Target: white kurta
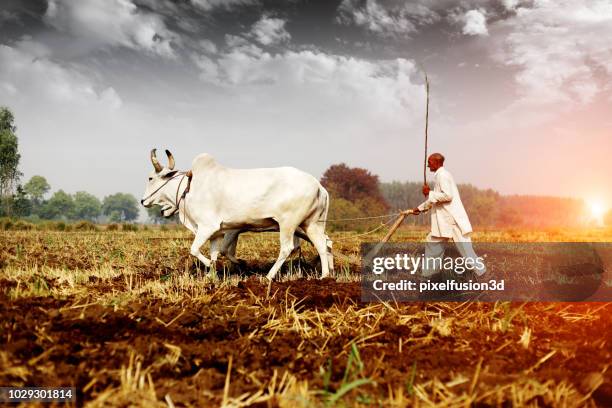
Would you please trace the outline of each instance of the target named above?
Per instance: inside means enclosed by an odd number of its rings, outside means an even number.
[[[464,207],[461,200],[457,186],[452,176],[444,167],[440,167],[434,174],[435,180],[433,189],[430,192],[427,200],[417,207],[422,211],[431,210],[431,235],[435,237],[446,238],[454,238],[453,228],[458,226],[464,236],[472,232],[472,227]]]

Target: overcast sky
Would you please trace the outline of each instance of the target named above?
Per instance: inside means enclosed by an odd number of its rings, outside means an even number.
[[[151,147],[173,151],[179,168],[186,169],[198,153],[209,152],[225,165],[244,168],[292,165],[319,176],[329,165],[340,162],[368,168],[384,181],[422,179],[425,92],[419,67],[425,67],[431,79],[430,150],[445,153],[448,167],[458,181],[507,193],[571,196],[602,200],[611,206],[612,142],[612,0],[504,0],[328,1],[196,0],[171,1],[151,0],[3,0],[0,9],[0,103],[15,112],[25,181],[34,174],[45,175],[54,190],[89,191],[101,197],[122,190],[140,197],[151,165],[148,157]]]

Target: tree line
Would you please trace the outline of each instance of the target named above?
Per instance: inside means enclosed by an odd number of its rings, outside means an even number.
[[[425,200],[421,192],[422,182],[380,182],[378,176],[363,168],[352,168],[344,164],[336,164],[327,169],[321,180],[332,196],[329,217],[329,226],[333,229],[354,229],[355,224],[360,229],[371,228],[391,218],[385,218],[360,221],[334,221],[338,219],[371,217],[416,207]],[[469,184],[459,184],[458,187],[462,201],[473,225],[483,227],[575,227],[587,225],[593,221],[583,200],[568,198],[518,195],[503,195],[491,189],[481,189]],[[428,213],[417,216],[406,217],[405,224],[422,225],[430,222]],[[612,225],[612,209],[605,217],[606,225]]]
[[[136,220],[139,214],[138,202],[132,194],[126,193],[118,193],[107,196],[101,201],[96,196],[85,191],[79,191],[73,194],[69,194],[61,190],[54,192],[49,199],[45,199],[45,195],[50,191],[50,185],[43,176],[35,175],[26,183],[22,186],[18,185],[15,193],[3,210],[5,216],[25,217],[33,219],[56,220],[64,220],[68,221],[83,220],[94,222],[103,221],[114,222],[128,222]]]
[[[19,153],[14,116],[8,108],[0,107],[0,217],[23,217],[32,219],[57,220],[71,221],[76,220],[119,222],[128,222],[136,220],[139,214],[139,205],[137,199],[130,193],[118,193],[110,195],[101,200],[86,191],[79,191],[71,195],[61,190],[56,191],[48,199],[44,198],[49,192],[51,187],[45,177],[38,175],[33,176],[24,184],[19,183],[23,175],[19,170],[19,164],[21,157]]]
[[[53,220],[86,220],[94,222],[130,222],[136,220],[139,214],[139,203],[133,195],[128,193],[118,193],[110,195],[101,200],[87,192],[81,190],[71,195],[60,189],[45,199],[51,188],[44,176],[34,175],[24,185],[20,184],[22,174],[19,170],[20,157],[13,115],[8,108],[0,107],[0,216]],[[350,167],[342,163],[330,166],[322,176],[321,182],[331,195],[328,225],[333,229],[365,229],[389,220],[390,218],[371,218],[415,207],[425,200],[421,193],[422,184],[418,182],[380,182],[378,176],[363,168]],[[469,184],[459,184],[459,189],[462,200],[473,224],[477,226],[514,227],[581,226],[588,220],[583,200],[567,198],[530,196],[504,196],[491,189],[481,189]],[[176,215],[168,220],[162,217],[157,207],[147,209],[149,220],[155,223],[177,222]],[[429,222],[427,213],[406,218],[406,224],[423,225]],[[612,210],[604,217],[608,225],[612,225]],[[339,221],[345,218],[366,218],[365,220]]]

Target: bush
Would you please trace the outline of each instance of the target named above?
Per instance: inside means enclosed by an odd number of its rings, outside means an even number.
[[[89,221],[80,221],[75,223],[73,227],[75,231],[93,231],[98,230],[97,226],[93,223]]]
[[[107,231],[115,231],[119,230],[119,225],[115,223],[111,223],[113,224],[108,224],[106,228]]]
[[[11,230],[13,226],[14,223],[12,222],[14,221],[9,218],[0,218],[0,228],[3,230]]]
[[[0,218],[0,230],[30,230],[34,228],[34,224],[28,222],[20,219],[15,220],[10,218]]]
[[[54,230],[59,231],[69,231],[72,229],[71,225],[70,225],[63,221],[59,221],[55,223]]]
[[[36,229],[41,230],[55,230],[55,222],[51,221],[45,221],[38,224],[37,223]]]
[[[331,200],[327,219],[329,220],[351,218],[356,218],[363,217],[364,213],[354,203],[342,198],[336,198]],[[363,229],[363,223],[359,223],[355,221],[329,221],[327,224],[327,228],[331,231],[355,230],[359,230]]]
[[[134,224],[122,224],[122,231],[138,231],[138,225]]]
[[[19,220],[15,222],[12,227],[13,230],[32,230],[34,227],[34,225],[28,222],[21,220]]]

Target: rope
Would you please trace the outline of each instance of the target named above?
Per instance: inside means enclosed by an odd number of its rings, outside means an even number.
[[[174,175],[168,179],[159,187],[150,194],[146,196],[143,200],[144,201],[145,201],[151,197],[159,191],[164,187],[172,180],[180,176],[185,174],[185,172],[178,172],[177,170],[177,174]]]
[[[356,234],[345,237],[340,237],[333,240],[333,242],[340,242],[361,237],[372,234],[389,225],[395,219],[390,219],[388,222],[382,223],[378,226],[371,230],[367,231],[363,233]],[[366,219],[380,218],[387,217],[391,217],[396,215],[400,215],[404,212],[400,212],[381,216],[369,217],[363,217],[352,219],[346,219],[328,220],[331,221],[345,220]],[[146,239],[177,239],[175,240],[184,239],[192,239],[192,237],[150,237]],[[186,204],[185,206],[185,213],[186,211]]]
[[[183,178],[179,182],[176,193],[176,199],[175,197],[176,206],[175,211],[169,216],[171,216],[179,212],[179,222],[180,220],[180,204],[182,200],[184,208],[183,213],[183,218],[182,223],[184,226],[187,216],[187,209],[186,196],[190,189],[190,178],[192,177],[191,170],[187,171],[188,172],[183,172]],[[188,179],[188,183],[183,192],[179,198],[178,194],[183,181],[186,177]]]
[[[319,220],[316,222],[328,222],[349,221],[364,220],[377,219],[391,217],[398,216],[402,214],[402,212],[399,212],[395,213],[377,216],[360,217],[352,218],[343,218],[333,219]]]
[[[333,242],[340,242],[361,237],[364,236],[372,234],[385,227],[389,225],[395,219],[390,219],[390,220],[386,222],[381,224],[375,228],[369,231],[363,233],[347,236],[349,237],[343,237],[334,239]]]
[[[183,201],[184,210],[183,211],[183,219],[182,224],[185,225],[185,223],[187,215],[186,196],[187,190],[189,188],[189,184],[188,184],[185,189],[181,196],[176,202],[177,211],[179,211],[179,218],[180,216],[180,201]],[[177,189],[177,196],[180,189],[180,187],[183,181],[187,176],[187,172],[185,174],[181,180],[180,179],[179,185]]]

